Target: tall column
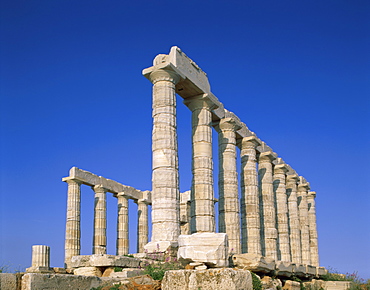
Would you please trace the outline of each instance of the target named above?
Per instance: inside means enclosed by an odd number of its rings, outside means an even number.
[[[288,206],[286,190],[286,173],[288,170],[286,164],[279,164],[274,166],[274,172],[273,183],[274,193],[276,197],[277,222],[278,238],[278,251],[277,255],[279,260],[284,261],[291,262],[290,247],[289,231],[288,224]]]
[[[309,227],[310,247],[311,261],[311,265],[315,266],[319,266],[318,244],[317,226],[316,221],[316,213],[315,202],[316,192],[312,191],[311,190],[308,194],[307,198],[308,202],[308,209]]]
[[[106,189],[101,186],[94,186],[93,189],[95,193],[95,197],[94,220],[94,224],[93,245],[93,254],[106,254]]]
[[[249,137],[243,137],[241,145],[241,218],[242,240],[242,253],[253,253],[261,256],[260,221],[259,197],[258,195],[258,184],[256,152],[256,147],[261,144],[254,135]]]
[[[178,152],[176,126],[176,103],[175,86],[181,77],[171,71],[163,69],[157,69],[151,73],[149,77],[153,85],[153,111],[152,154],[153,161],[152,170],[152,228],[151,247],[157,250],[155,246],[159,245],[161,251],[165,251],[171,243],[177,244],[177,240],[180,233],[179,214],[179,188],[178,165]],[[157,243],[161,241],[165,243]]]
[[[297,193],[297,189],[298,175],[294,174],[287,175],[286,185],[286,189],[288,200],[288,208],[289,224],[290,240],[291,258],[293,263],[297,263],[298,264],[302,263],[301,239],[300,230],[299,214],[298,209]]]
[[[213,169],[212,150],[212,126],[211,128],[212,117],[211,110],[216,107],[209,99],[206,94],[193,97],[193,98],[184,100],[184,102],[192,112],[192,171],[193,175],[191,193],[191,233],[200,232],[215,232],[214,207]]]
[[[236,254],[241,253],[240,230],[239,204],[238,189],[238,182],[236,166],[236,131],[240,128],[232,118],[223,118],[218,125],[219,153],[219,228],[219,232],[228,234],[229,244],[229,251]]]
[[[137,235],[137,252],[139,253],[143,253],[144,251],[144,247],[148,242],[148,204],[146,199],[140,199],[136,202],[138,206],[138,214]]]
[[[260,201],[262,209],[261,212],[261,224],[263,240],[262,241],[262,252],[264,256],[272,258],[277,260],[277,238],[276,221],[275,200],[273,190],[273,166],[272,162],[275,158],[274,154],[270,151],[261,153],[259,157],[259,178]]]
[[[308,211],[307,194],[310,187],[308,183],[300,176],[300,182],[298,186],[298,202],[299,214],[300,224],[301,236],[302,258],[302,263],[305,264],[310,265],[311,263],[310,251],[309,228]]]
[[[119,192],[117,195],[118,214],[117,219],[117,234],[116,251],[116,255],[127,255],[129,252],[129,238],[128,227],[129,223],[128,216],[128,198],[125,194],[124,192]]]
[[[67,203],[66,226],[65,243],[65,267],[69,266],[71,259],[74,256],[80,255],[80,211],[81,205],[80,188],[81,182],[75,179],[70,179],[66,178],[62,180],[67,182],[68,186]]]

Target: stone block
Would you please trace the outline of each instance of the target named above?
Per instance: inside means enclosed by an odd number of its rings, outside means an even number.
[[[276,276],[291,277],[293,273],[293,267],[292,263],[283,261],[276,261]]]
[[[304,282],[303,285],[308,289],[326,289],[325,286],[325,281],[312,279],[312,280],[308,282]]]
[[[200,289],[205,290],[253,290],[251,275],[249,271],[239,269],[223,268],[221,269],[193,270],[177,270],[167,271],[162,282],[162,290],[196,290]]]
[[[90,289],[94,287],[98,287],[102,285],[102,282],[100,278],[91,276],[83,276],[59,274],[44,274],[32,273],[28,273],[23,276],[22,281],[22,290],[47,289],[70,289],[81,290]]]
[[[19,290],[21,289],[20,286],[22,274],[18,273],[17,274],[9,273],[0,273],[0,289],[3,290]]]
[[[325,275],[329,272],[328,271],[325,267],[316,267],[316,277],[320,278],[321,277],[324,275]]]
[[[300,290],[301,288],[301,286],[299,282],[295,281],[287,280],[284,285],[282,289],[285,290]]]
[[[102,277],[102,273],[100,269],[96,267],[81,267],[74,270],[74,275],[89,276],[91,276]]]
[[[239,268],[241,268],[255,272],[260,273],[269,273],[275,270],[275,263],[274,259],[250,253],[246,253],[242,254],[237,254],[232,257],[234,265],[235,265]]]
[[[142,275],[144,271],[144,270],[139,269],[135,268],[126,268],[119,272],[111,272],[109,276],[109,277],[122,279],[123,278],[129,278]]]
[[[347,290],[351,287],[352,283],[351,281],[325,281],[325,285],[324,289],[327,290]]]
[[[292,264],[293,266],[293,272],[295,276],[300,277],[306,277],[306,266],[302,264]]]
[[[310,277],[315,277],[316,275],[316,267],[311,265],[306,265],[306,275]]]
[[[139,267],[140,263],[140,259],[123,256],[118,256],[102,254],[97,254],[93,255],[84,255],[76,256],[72,257],[70,266],[73,268],[86,267],[115,267],[130,268],[134,268]]]
[[[54,273],[53,269],[48,267],[38,266],[31,266],[33,267],[26,268],[26,272],[29,273],[45,273],[43,274],[50,273]]]
[[[281,289],[282,287],[282,282],[278,279],[267,276],[264,276],[261,280],[262,285],[262,289],[270,290]]]
[[[52,268],[55,274],[67,274],[67,272],[65,268],[58,267],[54,267]]]
[[[228,266],[228,241],[226,233],[196,233],[191,235],[180,235],[178,241],[179,245],[178,254],[178,259],[187,263],[192,262],[198,262],[203,263],[210,267],[224,267]]]

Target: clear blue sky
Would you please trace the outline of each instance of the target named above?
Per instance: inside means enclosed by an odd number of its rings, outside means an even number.
[[[142,68],[150,67],[156,54],[169,52],[170,46],[177,45],[207,73],[214,93],[228,110],[235,112],[250,128],[301,175],[306,178],[317,193],[317,216],[321,265],[335,268],[343,273],[357,271],[364,278],[370,278],[370,169],[369,104],[370,90],[370,1],[348,1],[66,1],[1,0],[1,45],[0,49],[1,83],[1,129],[0,133],[1,193],[0,263],[29,268],[31,261],[31,245],[44,244],[51,246],[51,266],[63,266],[66,200],[67,186],[60,179],[67,176],[70,167],[75,166],[144,190],[151,189],[151,83],[141,75]],[[190,129],[190,113],[178,97],[178,119],[180,158],[180,184],[182,192],[190,188]],[[93,203],[93,191],[85,186],[82,190],[82,254],[91,254]],[[115,246],[116,200],[108,196],[108,253],[113,254]],[[136,204],[130,203],[130,226],[131,252],[135,252],[136,236]],[[217,137],[214,133],[214,142],[217,149]]]

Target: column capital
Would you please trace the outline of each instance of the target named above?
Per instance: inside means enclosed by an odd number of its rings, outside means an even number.
[[[263,162],[272,162],[275,158],[276,160],[276,154],[274,152],[270,151],[268,151],[260,153],[259,159],[260,163]]]
[[[257,146],[261,145],[261,143],[257,137],[252,135],[253,136],[250,136],[242,138],[242,148],[249,148],[256,149]]]
[[[299,183],[298,186],[298,191],[308,191],[310,188],[310,186],[308,182],[304,183]]]
[[[93,189],[95,193],[106,193],[107,191],[108,190],[101,185],[96,185],[91,187],[93,188]]]
[[[279,173],[286,174],[288,171],[289,170],[286,164],[278,164],[274,166],[274,173]]]
[[[176,73],[173,71],[165,69],[157,69],[152,72],[151,72],[149,76],[149,80],[154,84],[160,81],[167,81],[171,82],[176,85],[179,81],[181,77]]]
[[[148,200],[146,199],[140,199],[133,201],[137,204],[144,204],[149,205],[150,204]]]
[[[208,108],[210,111],[215,109],[218,108],[218,105],[214,103],[211,99],[208,94],[199,94],[201,95],[197,95],[190,98],[186,98],[183,102],[191,111],[193,111],[197,109],[206,108]]]
[[[311,199],[315,199],[316,197],[316,192],[314,191],[309,191],[307,197]]]
[[[296,185],[298,182],[299,178],[297,174],[291,174],[287,175],[287,182],[294,182]]]
[[[73,183],[82,184],[82,181],[77,179],[73,177],[66,177],[61,179],[63,180],[61,181],[68,183],[66,184]]]
[[[121,197],[126,197],[124,198],[129,199],[130,196],[126,193],[124,192],[119,192],[116,194],[117,198],[123,196]]]
[[[232,118],[228,117],[220,120],[218,126],[221,131],[231,131],[235,132],[241,128],[241,126]]]

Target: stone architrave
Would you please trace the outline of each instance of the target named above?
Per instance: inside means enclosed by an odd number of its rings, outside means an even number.
[[[176,119],[176,104],[175,85],[180,80],[180,76],[172,71],[167,69],[154,69],[148,77],[153,84],[153,109],[152,113],[153,119],[152,146],[153,161],[152,170],[152,232],[151,241],[146,248],[150,251],[155,250],[164,251],[173,244],[177,244],[177,240],[180,233],[179,212],[179,187],[178,164],[177,128]],[[163,248],[157,250],[157,245]]]
[[[107,226],[106,221],[106,189],[101,186],[94,186],[93,189],[95,193],[94,221],[93,247],[93,254],[106,254],[106,230]]]
[[[238,180],[236,166],[236,131],[241,127],[231,118],[225,118],[220,120],[218,127],[219,147],[219,228],[219,232],[227,233],[229,242],[229,249],[230,253],[241,254],[240,229],[239,207],[238,186]]]
[[[128,196],[126,196],[124,192],[119,192],[117,195],[118,217],[117,215],[117,231],[116,254],[119,255],[127,255],[129,252],[129,238],[128,227],[129,223],[128,216]]]
[[[241,219],[242,245],[242,253],[250,253],[258,255],[261,255],[260,224],[260,211],[259,207],[258,184],[256,152],[256,147],[261,144],[255,136],[251,136],[249,137],[243,137],[241,145]]]
[[[273,183],[274,193],[276,197],[277,224],[278,236],[278,251],[277,255],[279,260],[287,262],[291,261],[290,246],[289,232],[288,221],[288,206],[286,190],[286,173],[288,169],[286,164],[278,164],[274,166],[274,170]]]
[[[315,202],[316,192],[312,191],[310,191],[307,196],[308,206],[309,231],[310,243],[310,247],[311,265],[319,267],[318,243],[317,227],[316,220],[316,213]]]
[[[202,94],[189,99],[185,99],[184,102],[192,112],[192,170],[193,176],[191,192],[191,233],[202,232],[215,232],[214,205],[213,168],[212,151],[212,129],[211,125],[212,119],[212,115],[211,110],[216,107],[209,99],[207,94]]]
[[[308,204],[307,199],[308,191],[310,188],[309,183],[305,181],[303,177],[300,177],[300,182],[298,185],[298,194],[297,192],[298,198],[299,217],[300,223],[301,237],[302,263],[307,265],[311,265],[310,248],[309,228],[308,209]]]
[[[291,174],[287,175],[286,182],[286,191],[288,199],[288,208],[289,224],[290,240],[291,258],[292,262],[298,264],[302,263],[301,239],[300,228],[299,216],[297,196],[297,192],[298,174]]]
[[[137,235],[137,253],[143,253],[144,251],[144,247],[148,242],[148,203],[146,199],[140,199],[136,202],[138,206],[138,214]]]
[[[66,225],[65,244],[65,267],[69,267],[70,261],[73,256],[80,255],[80,239],[81,235],[80,228],[80,219],[81,197],[80,188],[81,184],[77,179],[64,178],[63,181],[67,182],[68,186],[67,203]]]
[[[277,236],[276,221],[275,200],[273,190],[273,166],[272,162],[275,158],[275,154],[271,151],[270,151],[260,153],[259,160],[259,169],[258,171],[259,175],[260,204],[262,209],[261,212],[261,231],[263,239],[262,240],[262,254],[267,257],[277,260]]]

